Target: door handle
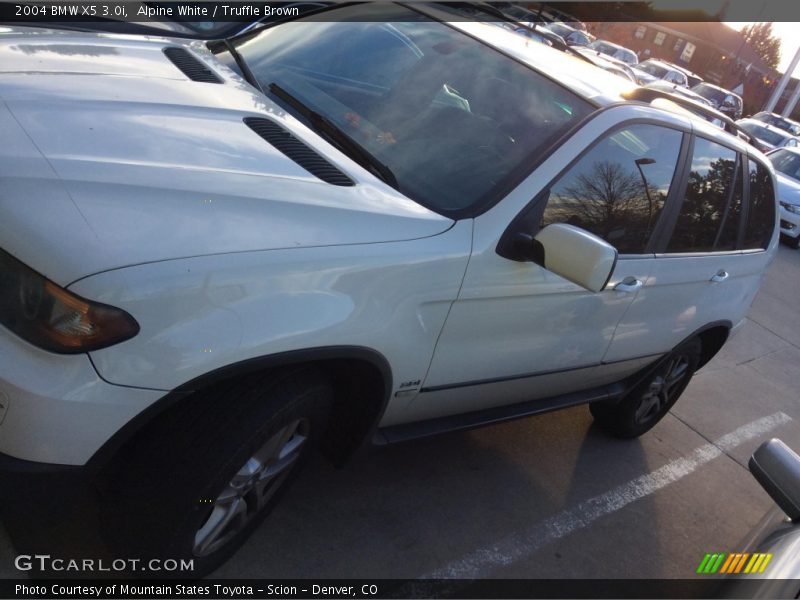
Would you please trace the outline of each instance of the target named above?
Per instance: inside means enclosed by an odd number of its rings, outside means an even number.
[[[723,269],[720,269],[715,275],[711,277],[710,281],[716,283],[722,282],[729,278],[729,273]]]
[[[613,287],[615,291],[630,293],[638,292],[643,286],[642,281],[631,277],[627,277],[622,281]]]

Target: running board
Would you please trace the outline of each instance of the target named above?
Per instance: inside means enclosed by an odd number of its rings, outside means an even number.
[[[566,394],[549,398],[527,401],[507,406],[495,407],[483,410],[405,424],[397,425],[379,429],[373,437],[373,445],[388,445],[450,432],[466,430],[499,423],[587,403],[620,399],[629,387],[620,382],[583,391]]]

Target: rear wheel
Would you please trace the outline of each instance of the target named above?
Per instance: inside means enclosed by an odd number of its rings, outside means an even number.
[[[189,573],[164,573],[168,576],[199,577],[211,572],[227,560],[274,507],[325,429],[332,400],[330,385],[320,373],[306,369],[293,372],[246,378],[219,386],[186,399],[182,405],[168,414],[125,450],[124,455],[104,477],[104,487],[109,497],[106,512],[108,538],[119,556],[136,556],[146,561],[152,558],[192,559],[195,568]],[[160,575],[156,573],[136,573],[136,576]]]
[[[699,363],[702,347],[699,338],[693,338],[672,351],[648,377],[634,388],[617,404],[594,403],[590,405],[590,410],[597,423],[617,437],[628,438],[638,437],[656,425],[672,407],[688,385]]]

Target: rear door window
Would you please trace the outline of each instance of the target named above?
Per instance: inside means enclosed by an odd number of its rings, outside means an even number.
[[[731,149],[703,138],[696,138],[693,151],[687,188],[673,233],[667,247],[667,252],[679,253],[714,252],[725,218],[727,209],[734,191],[734,179],[737,157],[737,153]],[[730,237],[731,231],[725,232]]]

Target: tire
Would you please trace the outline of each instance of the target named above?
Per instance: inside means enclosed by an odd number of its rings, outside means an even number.
[[[645,433],[658,423],[674,404],[686,388],[699,364],[702,348],[701,341],[695,337],[674,349],[661,363],[658,368],[624,396],[622,400],[615,404],[598,403],[590,404],[591,413],[598,424],[614,436],[622,438],[635,438]]]
[[[272,510],[326,429],[333,394],[325,377],[313,370],[307,369],[264,376],[248,377],[219,385],[184,400],[179,409],[170,411],[127,447],[103,479],[102,489],[106,497],[104,516],[107,539],[118,557],[137,557],[145,563],[153,558],[194,560],[192,572],[134,572],[135,577],[203,577],[223,564]]]
[[[780,237],[783,242],[791,248],[796,249],[800,248],[800,234],[798,237],[794,238],[782,233]]]

